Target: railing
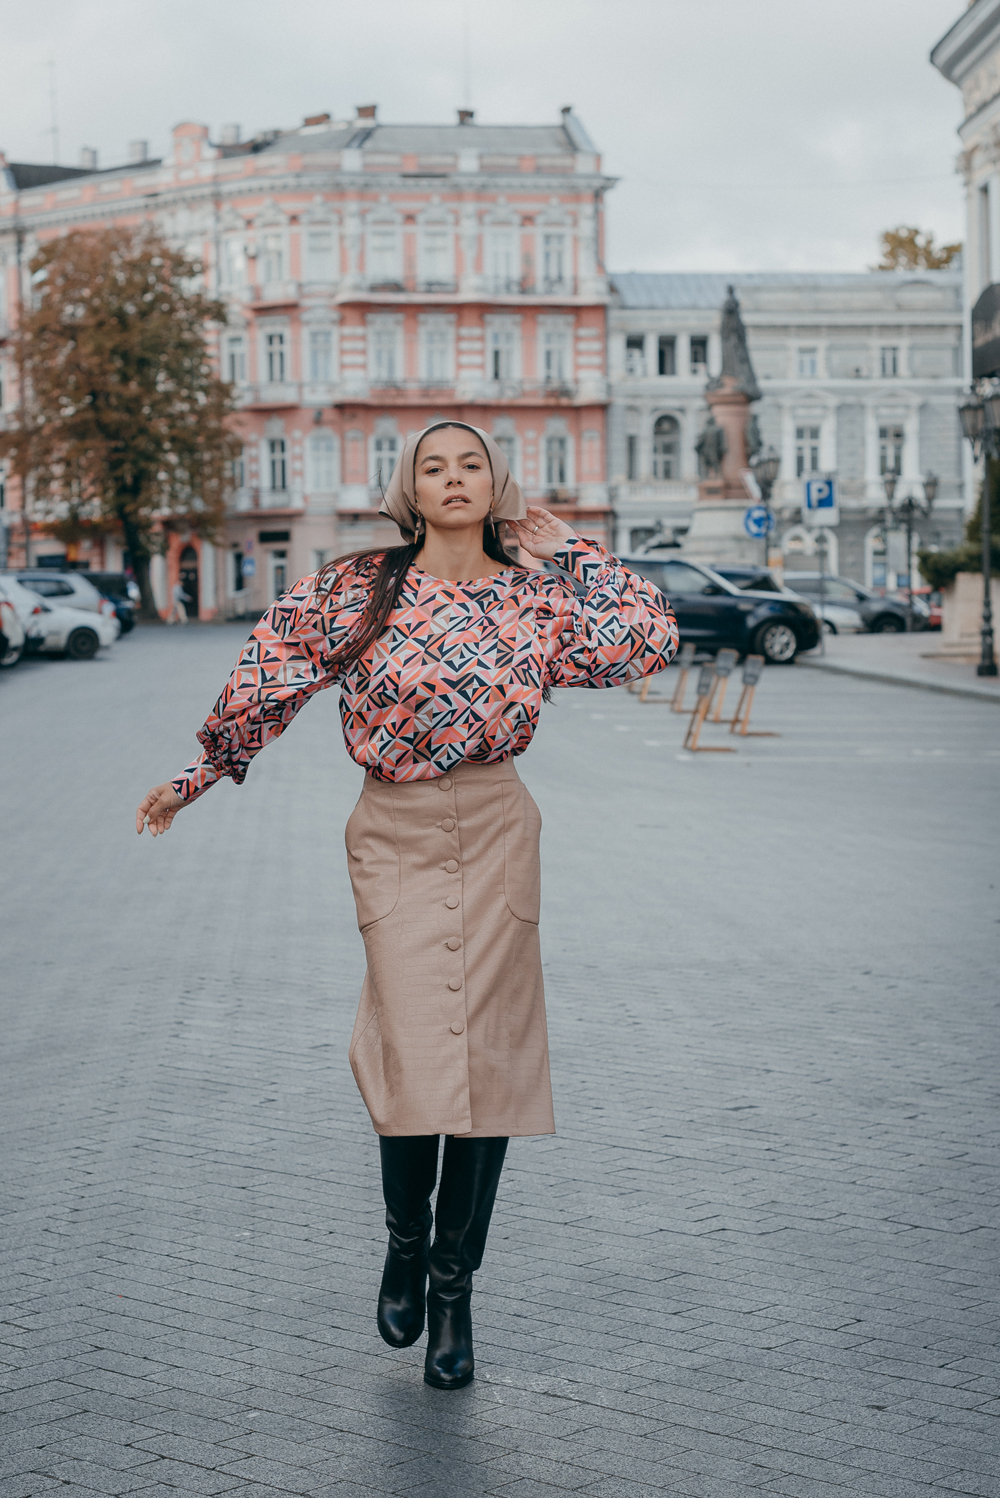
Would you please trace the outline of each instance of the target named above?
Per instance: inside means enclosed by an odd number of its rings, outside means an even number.
[[[271,406],[296,405],[299,403],[299,387],[297,383],[289,382],[265,382],[246,387],[247,391],[246,403],[251,404]]]

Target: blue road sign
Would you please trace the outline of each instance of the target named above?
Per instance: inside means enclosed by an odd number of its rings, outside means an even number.
[[[806,480],[805,489],[805,507],[807,511],[820,515],[835,511],[837,506],[835,486],[832,478]]]
[[[763,505],[754,505],[747,509],[744,516],[744,528],[749,537],[756,538],[762,538],[769,534],[774,528],[775,522],[773,514]]]

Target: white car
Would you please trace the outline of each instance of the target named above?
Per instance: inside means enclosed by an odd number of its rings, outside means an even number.
[[[12,667],[21,659],[26,638],[25,629],[14,603],[6,597],[2,581],[0,581],[0,668]]]
[[[55,607],[64,606],[110,616],[115,616],[114,604],[104,596],[84,574],[77,572],[63,572],[48,568],[18,569],[15,576],[22,585],[40,596]]]
[[[49,602],[24,586],[10,573],[0,577],[0,585],[7,601],[14,606],[25,632],[24,653],[64,653],[72,659],[91,659],[102,646],[110,646],[118,637],[120,626],[116,616],[65,606],[57,599]]]
[[[811,595],[805,600],[809,603],[817,617],[821,618],[825,632],[831,634],[863,632],[865,627],[860,613],[856,610],[839,603],[829,603],[824,600],[822,607],[817,597]],[[805,595],[794,595],[801,597]]]

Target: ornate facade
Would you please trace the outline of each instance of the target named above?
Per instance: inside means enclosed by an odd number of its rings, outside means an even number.
[[[720,370],[719,318],[729,283],[735,285],[762,399],[754,407],[762,439],[781,453],[781,469],[773,497],[786,563],[799,562],[813,537],[799,524],[804,482],[811,475],[837,475],[842,521],[832,541],[831,564],[864,582],[893,585],[892,574],[906,572],[905,556],[885,558],[878,519],[885,501],[881,476],[890,468],[900,474],[899,496],[919,491],[924,476],[932,470],[940,480],[934,515],[916,544],[952,544],[959,535],[969,492],[956,407],[963,388],[964,349],[961,271],[939,272],[663,274],[613,274],[608,340],[613,399],[609,422],[609,469],[616,520],[615,549],[626,552],[658,531],[682,536],[689,525],[700,478],[696,445],[705,417],[705,382]]]
[[[243,447],[224,536],[214,548],[197,536],[170,533],[166,557],[154,559],[154,588],[163,606],[178,575],[197,590],[201,617],[259,612],[292,581],[340,552],[397,537],[394,527],[376,518],[380,490],[407,433],[448,415],[487,428],[502,446],[529,498],[554,503],[598,538],[604,534],[608,495],[605,454],[607,281],[603,265],[603,198],[613,180],[602,173],[600,156],[570,108],[551,126],[481,126],[464,110],[455,126],[384,126],[368,106],[350,123],[312,116],[300,128],[241,142],[232,126],[215,145],[202,124],[177,126],[170,156],[110,170],[25,167],[0,161],[0,340],[11,327],[36,245],[70,229],[151,219],[204,266],[205,285],[228,304],[230,321],[217,340],[219,369],[238,389]],[[19,494],[8,483],[6,501],[11,561],[20,561],[26,539]],[[114,548],[107,542],[92,565],[115,566]],[[35,535],[31,555],[61,548]]]

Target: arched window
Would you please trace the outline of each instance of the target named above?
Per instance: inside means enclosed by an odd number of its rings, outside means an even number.
[[[653,478],[659,480],[667,480],[678,477],[679,425],[675,418],[668,416],[662,416],[655,422],[653,445]]]
[[[398,451],[398,438],[394,435],[379,435],[374,440],[374,473],[375,487],[384,492],[388,485],[396,462]]]

